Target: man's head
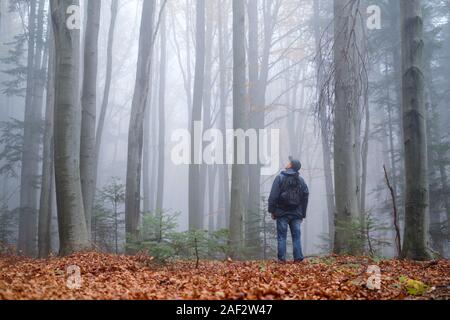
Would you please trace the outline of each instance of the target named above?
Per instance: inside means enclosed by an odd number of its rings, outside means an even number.
[[[289,162],[286,168],[287,169],[291,169],[298,172],[302,167],[302,165],[300,161],[296,159],[294,159],[291,155],[289,158]]]

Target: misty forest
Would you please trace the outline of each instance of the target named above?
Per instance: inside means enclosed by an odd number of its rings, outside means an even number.
[[[446,0],[0,0],[0,299],[381,299],[450,299],[450,106],[450,2]],[[309,187],[309,206],[301,227],[301,244],[306,259],[301,263],[277,263],[277,226],[267,206],[273,181],[289,161],[290,155],[302,162],[300,174]],[[380,274],[382,287],[369,284],[371,274]],[[79,274],[82,284],[68,282],[67,277]],[[288,233],[288,259],[292,259],[292,242]]]

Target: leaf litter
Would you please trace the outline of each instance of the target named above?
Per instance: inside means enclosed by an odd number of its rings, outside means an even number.
[[[179,261],[164,265],[158,265],[149,257],[142,254],[134,256],[117,255],[94,252],[84,252],[65,257],[53,257],[43,260],[31,259],[9,255],[0,257],[0,299],[7,300],[143,300],[152,299],[177,300],[190,299],[215,300],[219,299],[236,300],[248,299],[277,300],[296,300],[300,299],[317,300],[354,300],[429,299],[450,300],[450,261],[444,260],[429,262],[420,262],[393,260],[374,261],[364,257],[338,256],[310,258],[301,263],[292,263],[280,264],[275,261],[255,262],[234,261],[228,258],[224,261],[201,261],[197,269],[194,261]],[[381,272],[381,286],[379,290],[369,288],[368,281],[371,274],[366,271],[370,265],[377,265]],[[72,266],[79,268],[81,281],[76,288],[67,284],[73,280],[73,275],[67,269]]]

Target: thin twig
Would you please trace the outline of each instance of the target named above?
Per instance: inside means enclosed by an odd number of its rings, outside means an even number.
[[[401,240],[400,229],[398,223],[398,212],[396,202],[396,197],[394,189],[391,185],[387,171],[386,167],[387,166],[383,165],[385,175],[385,179],[391,195],[393,206],[393,210],[394,226],[396,234],[396,239],[395,237],[398,255],[400,258],[402,249],[401,246]]]

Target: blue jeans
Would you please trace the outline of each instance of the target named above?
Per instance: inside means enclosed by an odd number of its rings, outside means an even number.
[[[302,220],[297,217],[287,215],[289,216],[284,216],[277,219],[277,229],[278,251],[278,259],[283,262],[286,261],[286,255],[287,247],[286,243],[287,239],[287,230],[289,226],[291,232],[293,245],[293,253],[295,261],[302,261],[304,258],[302,251],[301,240],[301,226]]]

